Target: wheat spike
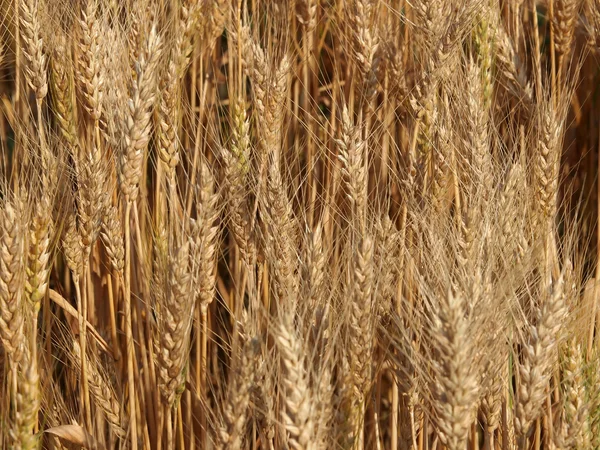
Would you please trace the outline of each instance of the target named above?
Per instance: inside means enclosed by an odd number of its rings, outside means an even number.
[[[15,201],[6,199],[0,212],[0,333],[4,347],[12,362],[17,363],[22,357],[21,344],[23,337],[23,322],[22,285],[24,277],[23,261],[24,257],[24,242],[25,230],[20,220],[24,212]]]
[[[154,295],[154,307],[157,325],[154,343],[157,373],[160,388],[163,399],[168,405],[172,405],[177,391],[184,381],[184,371],[187,361],[190,338],[190,331],[195,303],[193,298],[190,294],[191,282],[189,254],[189,245],[187,241],[177,247],[175,243],[170,244],[164,230],[156,239],[155,249],[153,287]]]
[[[293,327],[293,319],[290,313],[285,313],[278,327],[276,336],[278,347],[282,357],[283,373],[284,407],[282,413],[285,430],[287,431],[287,442],[289,447],[297,450],[315,448],[316,441],[314,435],[314,429],[315,425],[312,420],[313,409],[312,400],[312,394],[309,389],[308,382],[308,376],[304,367],[305,353],[302,342]]]
[[[121,406],[111,385],[106,375],[98,366],[96,361],[92,356],[85,359],[87,367],[86,373],[87,373],[90,390],[95,402],[100,408],[104,414],[113,432],[119,437],[123,437],[125,433],[122,425]],[[77,341],[73,341],[73,356],[72,361],[80,371],[81,357],[81,349]]]
[[[205,313],[214,296],[215,282],[215,266],[217,253],[218,227],[215,222],[218,213],[217,204],[219,197],[215,190],[215,181],[209,167],[203,162],[201,166],[200,183],[197,194],[197,203],[198,219],[193,223],[190,240],[190,250],[192,261],[192,269],[194,278],[193,285],[197,287],[201,310]]]
[[[33,212],[33,216],[30,223],[27,258],[26,277],[24,288],[29,300],[34,305],[34,315],[39,310],[41,301],[44,297],[48,288],[48,278],[51,265],[50,256],[50,243],[54,227],[52,216],[52,207],[51,200],[48,193],[43,193],[39,203]]]
[[[38,102],[42,100],[46,97],[48,91],[47,74],[46,76],[47,64],[47,58],[44,49],[44,44],[41,37],[38,0],[19,0],[20,8],[20,26],[24,45],[22,50],[26,60],[26,77],[30,86],[34,91]]]
[[[79,55],[77,69],[77,80],[85,102],[85,107],[92,120],[97,122],[101,119],[104,90],[104,77],[101,71],[102,67],[100,44],[100,25],[96,17],[97,11],[97,0],[87,0],[85,7],[81,12],[81,18],[79,21],[79,32],[80,36],[79,45]]]
[[[435,349],[435,360],[433,364],[433,369],[436,377],[434,383],[434,390],[436,401],[434,405],[438,417],[437,422],[440,438],[451,449],[457,450],[462,448],[466,442],[470,425],[476,411],[479,389],[476,369],[473,363],[472,347],[473,343],[469,335],[469,321],[464,317],[466,305],[461,297],[448,293],[447,297],[441,300],[435,317],[432,332]]]
[[[24,357],[19,365],[19,371],[20,375],[17,382],[15,417],[11,428],[10,433],[14,447],[24,450],[34,450],[38,448],[38,435],[34,432],[37,422],[41,396],[39,384],[40,379],[38,371],[37,361],[33,358],[29,351],[26,351]]]
[[[532,423],[539,415],[545,396],[545,389],[551,375],[549,371],[553,363],[555,350],[558,344],[559,333],[567,312],[565,304],[563,280],[561,277],[552,287],[552,291],[543,302],[537,313],[537,324],[529,324],[523,345],[523,361],[518,367],[520,379],[520,384],[517,394],[517,400],[515,420],[515,427],[518,434],[522,436],[526,436]]]
[[[121,158],[120,185],[123,193],[129,202],[134,202],[138,195],[144,154],[150,138],[150,121],[156,94],[156,87],[157,71],[161,53],[161,40],[154,25],[147,38],[145,46],[136,65],[137,76],[131,80],[131,95],[128,101],[128,112],[125,119],[123,140],[124,148]]]

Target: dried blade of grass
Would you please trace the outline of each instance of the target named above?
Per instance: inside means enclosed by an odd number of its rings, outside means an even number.
[[[76,320],[78,317],[78,313],[76,309],[63,297],[57,292],[52,289],[48,289],[50,300],[56,304],[59,307],[67,314]],[[100,349],[109,354],[111,353],[111,349],[100,333],[92,324],[88,322],[86,326],[94,338]]]
[[[95,438],[84,429],[81,426],[73,424],[74,425],[62,425],[49,428],[44,431],[45,432],[56,436],[70,443],[84,447],[90,450],[105,450],[103,446],[98,443]]]

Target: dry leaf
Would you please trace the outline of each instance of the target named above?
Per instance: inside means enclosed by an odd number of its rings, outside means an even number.
[[[79,425],[62,425],[47,429],[45,432],[56,436],[69,442],[83,447],[89,450],[106,450],[96,442],[94,438]]]

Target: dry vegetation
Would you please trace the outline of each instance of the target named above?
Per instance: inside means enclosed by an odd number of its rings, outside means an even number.
[[[0,9],[0,447],[4,449],[361,449],[600,449],[600,251],[598,157],[600,118],[600,0],[103,0],[1,0]]]

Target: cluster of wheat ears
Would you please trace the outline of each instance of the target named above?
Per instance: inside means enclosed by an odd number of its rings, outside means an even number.
[[[0,448],[5,449],[369,449],[600,449],[600,276],[598,151],[600,120],[600,0],[0,0]]]

